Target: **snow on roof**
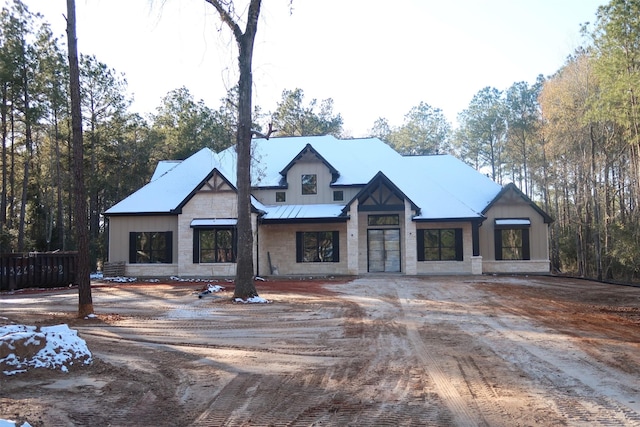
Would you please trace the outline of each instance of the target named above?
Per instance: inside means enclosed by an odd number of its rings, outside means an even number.
[[[307,219],[316,219],[337,218],[341,216],[344,205],[324,204],[309,204],[307,205],[290,205],[264,206],[266,214],[263,217],[264,220],[278,220]]]
[[[414,219],[436,219],[445,218],[450,219],[482,217],[481,211],[498,195],[502,187],[455,157],[448,155],[433,155],[431,156],[421,156],[403,157],[399,163],[389,164],[387,171],[383,168],[387,176],[415,203],[421,208],[421,212]]]
[[[341,174],[333,185],[365,185],[380,169],[380,163],[392,159],[401,158],[400,154],[383,142],[376,138],[368,138],[340,140],[330,135],[326,136],[288,137],[253,140],[253,155],[255,162],[252,166],[252,185],[256,187],[262,186],[267,187],[279,186],[283,177],[280,172],[309,144],[330,164]],[[233,174],[235,181],[236,152],[234,146],[220,152],[219,158],[224,168]]]
[[[381,171],[420,209],[415,220],[483,218],[482,212],[499,193],[502,187],[453,156],[443,155],[403,157],[378,138],[349,139],[341,140],[331,136],[310,136],[306,137],[289,137],[253,140],[252,186],[257,187],[279,187],[284,177],[280,174],[304,148],[308,145],[332,167],[339,172],[333,186],[364,186]],[[217,154],[205,148],[180,163],[165,161],[159,164],[150,183],[108,210],[105,214],[173,213],[215,168],[234,185],[236,180],[236,147],[231,147]],[[343,206],[333,204],[323,205],[289,205],[267,206],[252,197],[252,203],[255,208],[266,213],[265,219],[331,218],[339,216]]]
[[[215,168],[228,179],[228,175],[222,169],[216,153],[207,148],[204,148],[183,161],[179,163],[159,177],[151,181],[146,185],[106,211],[106,215],[152,213],[173,213]]]
[[[159,161],[153,174],[150,181],[153,181],[163,175],[169,171],[178,164],[182,162],[181,160],[163,160]]]

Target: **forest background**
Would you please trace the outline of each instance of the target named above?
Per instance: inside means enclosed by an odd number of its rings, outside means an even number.
[[[454,129],[441,110],[423,101],[409,110],[400,124],[393,124],[382,117],[371,124],[370,135],[383,140],[404,155],[453,154],[501,184],[513,182],[556,220],[551,225],[550,240],[552,271],[605,280],[638,281],[640,269],[640,41],[640,0],[614,0],[596,10],[594,23],[582,27],[584,42],[552,76],[539,76],[535,83],[515,82],[508,88],[483,87],[475,94],[467,108],[460,112]],[[13,1],[0,15],[0,125],[2,134],[0,208],[0,253],[60,250],[74,250],[71,133],[66,47],[42,16],[30,10],[20,1]],[[144,117],[132,110],[125,76],[93,56],[81,55],[81,81],[91,265],[94,270],[106,259],[107,232],[102,212],[148,182],[158,160],[183,159],[203,147],[218,151],[235,144],[237,92],[232,88],[216,107],[194,98],[185,86],[168,92],[154,113]],[[286,89],[273,112],[255,108],[255,128],[272,122],[278,137],[329,134],[346,138],[340,113],[335,111],[332,98],[305,100],[303,88]]]

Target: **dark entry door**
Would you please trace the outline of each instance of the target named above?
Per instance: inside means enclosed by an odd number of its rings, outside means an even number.
[[[400,229],[388,229],[380,230],[370,229],[368,232],[368,272],[400,272],[401,261],[400,250]]]

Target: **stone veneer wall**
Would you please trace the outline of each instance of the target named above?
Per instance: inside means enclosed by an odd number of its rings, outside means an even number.
[[[527,273],[536,274],[550,274],[550,261],[546,260],[513,260],[491,261],[484,260],[483,263],[483,273],[508,273],[523,274]]]
[[[471,223],[449,222],[451,223],[440,223],[418,224],[417,230],[428,229],[441,229],[462,228],[463,237],[463,261],[421,261],[417,262],[417,274],[431,274],[435,275],[442,274],[474,274],[474,264]],[[417,244],[414,240],[413,251],[417,257]],[[479,274],[476,267],[475,274]]]
[[[345,275],[350,274],[348,267],[349,252],[348,248],[347,225],[343,222],[338,223],[310,224],[261,224],[259,231],[259,275],[270,275],[268,256],[270,254],[272,266],[277,267],[278,275]],[[314,231],[339,231],[339,247],[340,261],[336,263],[332,262],[300,263],[296,262],[296,232],[311,232]]]
[[[191,227],[191,221],[196,218],[207,219],[218,219],[237,218],[237,210],[236,193],[228,187],[215,191],[207,190],[198,192],[183,208],[181,213],[178,217],[178,267],[177,275],[183,277],[219,277],[234,276],[236,272],[236,263],[208,263],[204,264],[193,263],[193,239],[194,231]],[[256,215],[252,214],[252,226],[254,234],[254,248],[256,244],[255,238],[256,234]],[[254,254],[254,271],[255,267],[255,252]]]

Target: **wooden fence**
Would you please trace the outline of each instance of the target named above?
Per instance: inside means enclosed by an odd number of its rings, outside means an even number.
[[[77,252],[37,252],[39,253],[17,254],[19,253],[0,254],[0,291],[8,291],[26,288],[48,288],[65,286],[75,283],[77,260]]]

